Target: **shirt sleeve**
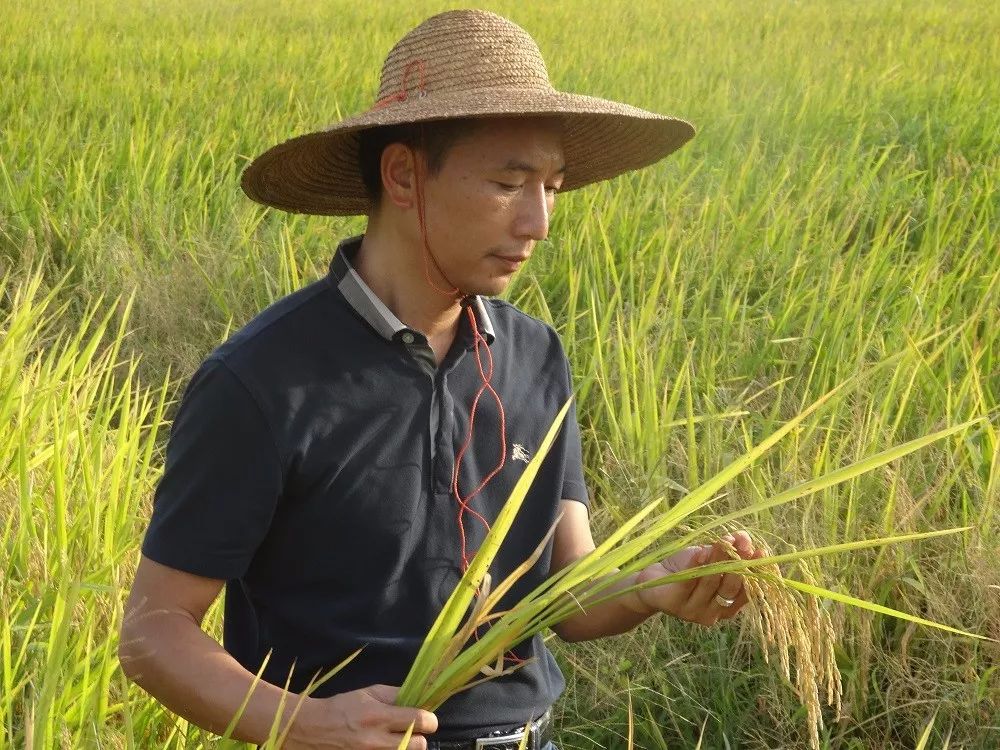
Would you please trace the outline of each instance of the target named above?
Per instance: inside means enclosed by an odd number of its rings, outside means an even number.
[[[566,416],[564,425],[565,437],[564,443],[565,449],[565,465],[561,497],[565,499],[576,500],[587,506],[589,511],[590,503],[583,472],[581,436],[577,417],[576,400],[572,385],[572,378],[568,360],[564,353],[563,358],[566,370],[567,395],[574,395],[573,401]]]
[[[169,437],[164,473],[155,491],[151,519],[142,546],[143,554],[156,562],[201,576],[227,580],[242,577],[269,528],[281,494],[282,472],[276,443],[260,406],[237,376],[220,360],[210,358],[198,369],[186,389]]]

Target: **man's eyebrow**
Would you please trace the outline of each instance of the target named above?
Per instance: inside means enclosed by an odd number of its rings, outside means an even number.
[[[529,163],[515,159],[510,159],[502,169],[502,171],[521,171],[533,174],[538,174],[541,170]],[[566,165],[564,163],[554,174],[563,174],[566,169]]]

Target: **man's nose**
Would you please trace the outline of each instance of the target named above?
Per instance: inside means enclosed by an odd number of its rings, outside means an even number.
[[[548,233],[551,207],[549,194],[545,191],[545,186],[540,184],[529,190],[524,191],[518,218],[518,235],[538,241],[546,240]]]

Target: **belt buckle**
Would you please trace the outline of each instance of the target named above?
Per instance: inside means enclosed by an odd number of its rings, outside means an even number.
[[[525,737],[525,731],[522,729],[514,733],[498,737],[488,738],[480,738],[476,740],[475,750],[502,745],[512,742],[519,742]]]

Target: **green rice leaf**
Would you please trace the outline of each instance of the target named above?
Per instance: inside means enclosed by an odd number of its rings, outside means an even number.
[[[782,584],[817,597],[824,598],[858,607],[870,611],[891,616],[911,622],[931,627],[955,634],[986,641],[998,642],[991,638],[959,629],[861,599],[803,582],[789,579],[783,579]]]
[[[979,417],[907,442],[893,447],[836,470],[783,491],[773,497],[757,502],[708,522],[700,527],[697,532],[684,537],[686,545],[706,532],[726,525],[734,521],[789,502],[813,493],[855,478],[951,435],[964,430],[973,425],[986,419],[986,417]]]
[[[841,553],[945,536],[968,531],[973,527],[960,527],[951,529],[928,531],[841,543],[812,548],[754,559],[729,560],[689,568],[638,584],[624,588],[611,595],[597,599],[580,596],[590,606],[622,596],[630,592],[715,574],[726,573],[749,573],[757,568],[794,562]]]

